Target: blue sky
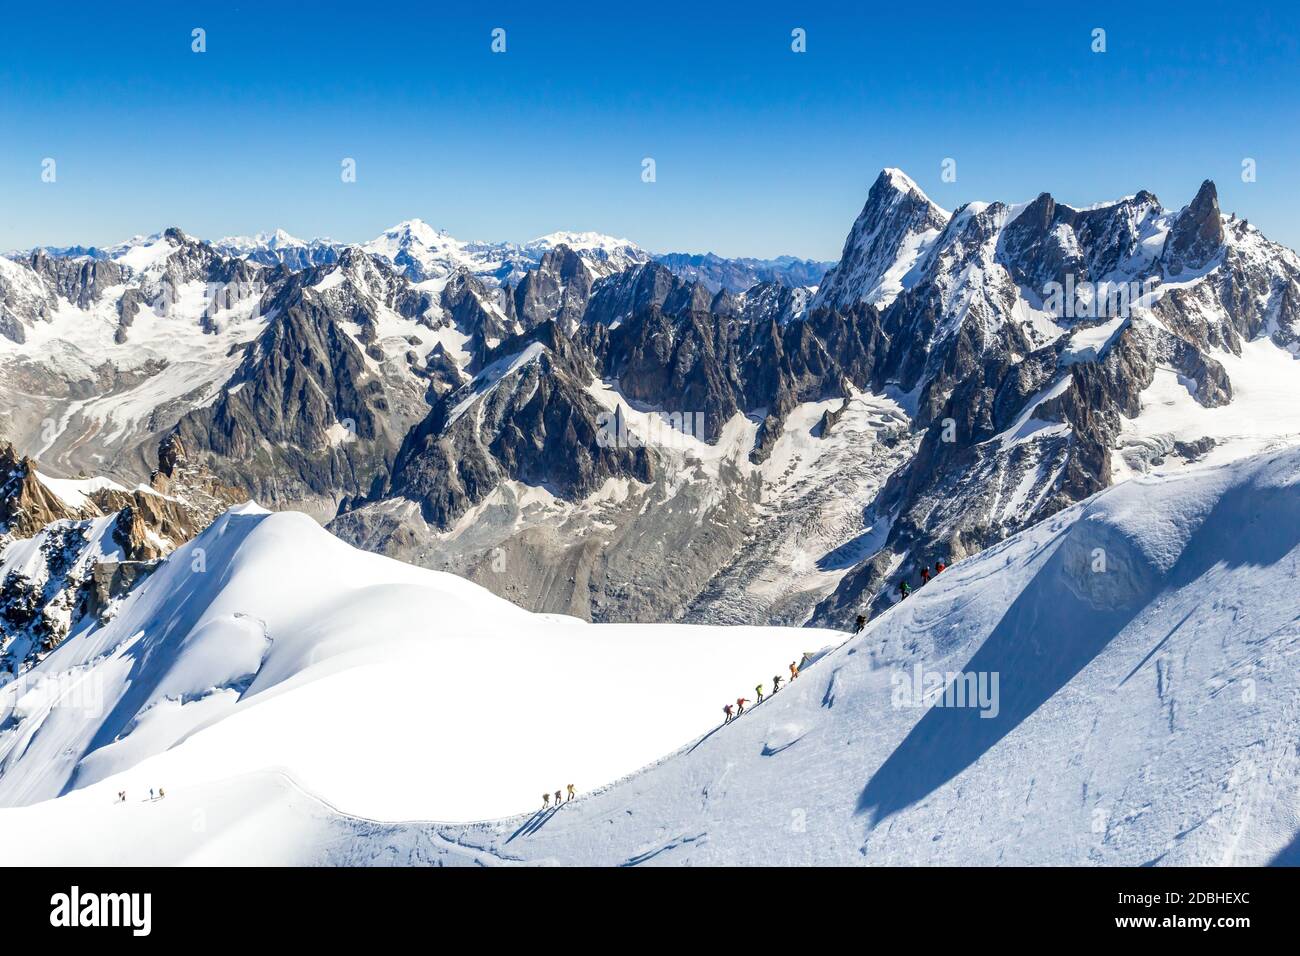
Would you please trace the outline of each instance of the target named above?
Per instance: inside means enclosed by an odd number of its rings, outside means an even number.
[[[1086,204],[1149,188],[1171,207],[1188,202],[1203,178],[1216,180],[1223,207],[1246,216],[1274,238],[1300,248],[1300,5],[1244,3],[1000,4],[998,13],[947,2],[878,5],[722,4],[522,4],[364,4],[246,4],[15,5],[5,11],[0,39],[0,248],[73,243],[104,244],[174,224],[205,238],[282,227],[297,235],[364,241],[400,219],[420,217],[463,238],[525,240],[557,229],[592,229],[628,237],[653,250],[834,258],[880,167],[899,166],[948,209],[972,199],[1023,200],[1045,190],[1067,203]],[[507,53],[490,53],[492,28],[506,28]],[[808,52],[791,53],[791,29],[806,29]],[[207,53],[191,53],[192,28],[207,30]],[[357,160],[357,182],[340,182],[342,158]],[[1241,182],[1242,158],[1257,160],[1257,182]],[[44,157],[57,160],[57,182],[40,182]],[[1107,52],[1090,51],[1094,27],[1106,29]],[[941,162],[957,160],[957,182],[940,181]],[[657,182],[641,182],[641,161],[656,160]]]

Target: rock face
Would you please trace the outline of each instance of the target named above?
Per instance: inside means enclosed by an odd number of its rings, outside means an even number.
[[[225,485],[190,462],[178,437],[162,442],[157,469],[148,484],[129,489],[103,479],[61,480],[44,477],[30,458],[20,458],[10,445],[0,446],[0,622],[0,682],[22,673],[75,629],[106,620],[133,585],[148,575],[162,557],[206,528],[225,507],[247,498],[244,493]]]
[[[1220,210],[1209,182],[1184,209],[1166,210],[1150,192],[1080,210],[1042,194],[1022,205],[970,203],[948,214],[897,169],[881,172],[835,264],[812,290],[774,273],[742,290],[729,288],[718,263],[643,255],[608,237],[565,233],[520,248],[461,243],[416,222],[301,269],[226,254],[174,231],[81,262],[0,262],[0,316],[15,333],[0,343],[0,396],[17,408],[11,438],[72,474],[82,462],[110,462],[114,476],[146,473],[141,449],[174,435],[197,467],[275,507],[305,509],[353,544],[467,575],[532,608],[602,619],[848,624],[860,611],[882,609],[922,564],[957,561],[1115,482],[1147,470],[1229,458],[1294,438],[1294,428],[1258,397],[1291,393],[1293,357],[1300,345],[1300,258]],[[37,355],[16,339],[39,322],[67,323],[71,311],[92,321],[66,329],[72,355]],[[22,497],[33,529],[55,509],[30,482]],[[48,395],[53,421],[29,416],[17,395]],[[78,347],[86,327],[101,338]]]
[[[83,310],[103,297],[106,290],[124,281],[124,270],[117,263],[99,259],[53,257],[38,249],[27,258],[26,265],[43,280],[47,288]]]
[[[178,422],[175,432],[187,446],[202,450],[206,464],[231,482],[242,477],[257,498],[270,501],[305,500],[317,495],[329,498],[365,490],[382,467],[383,456],[398,440],[388,433],[390,404],[382,378],[373,373],[360,343],[345,332],[335,315],[308,296],[288,295],[278,300],[279,316],[250,347],[237,371],[213,404],[191,411]]]
[[[776,284],[716,295],[652,262],[587,284],[552,261],[524,296],[536,316],[566,315],[526,361],[509,361],[447,399],[404,446],[389,483],[331,525],[338,534],[373,548],[467,574],[533,607],[606,619],[663,617],[846,624],[861,610],[880,610],[922,563],[960,560],[1139,469],[1221,453],[1212,437],[1132,441],[1160,375],[1175,376],[1188,397],[1187,424],[1234,401],[1236,386],[1218,355],[1238,356],[1262,336],[1281,349],[1295,343],[1299,266],[1295,255],[1220,213],[1210,184],[1184,210],[1166,211],[1149,192],[1081,211],[1043,195],[1023,206],[979,202],[946,214],[896,170],[878,178],[846,242],[844,257],[810,298]],[[584,374],[604,416],[579,400],[567,403],[564,436],[601,434],[602,422],[634,433],[664,421],[691,422],[690,438],[673,448],[645,440],[646,466],[611,457],[572,480],[564,470],[582,451],[523,410],[522,395],[543,406]],[[640,541],[667,540],[679,545],[653,573],[657,591],[640,587],[646,571],[623,550],[634,528]],[[544,488],[559,501],[530,502],[527,487]],[[538,450],[522,463],[520,445]]]
[[[507,300],[515,317],[527,330],[547,322],[554,322],[570,332],[582,321],[595,279],[612,272],[599,270],[566,246],[562,245],[545,252],[537,268],[526,273]]]
[[[1203,182],[1194,200],[1178,217],[1169,233],[1164,254],[1165,268],[1169,275],[1177,277],[1185,271],[1204,268],[1220,251],[1225,234],[1217,199],[1217,191],[1213,183],[1207,180]]]
[[[443,527],[453,523],[507,478],[537,485],[546,484],[562,497],[577,498],[594,491],[608,478],[625,475],[647,482],[651,476],[650,460],[644,449],[633,449],[599,441],[601,409],[585,389],[594,372],[586,355],[549,322],[525,334],[507,340],[490,353],[481,372],[472,381],[442,398],[429,417],[408,436],[397,456],[393,477],[381,494],[419,501],[426,521]]]
[[[885,306],[902,289],[908,287],[910,270],[948,223],[949,215],[937,206],[900,170],[888,169],[882,172],[871,188],[865,205],[849,234],[840,261],[827,272],[821,283],[813,304],[815,308],[843,309],[860,302]]]
[[[0,534],[6,534],[16,538],[29,538],[51,522],[80,517],[79,511],[73,509],[38,480],[33,462],[28,458],[19,458],[11,444],[0,445]]]

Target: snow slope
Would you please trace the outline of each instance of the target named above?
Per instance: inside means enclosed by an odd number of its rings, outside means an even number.
[[[1294,745],[1300,726],[1300,612],[1294,598],[1300,549],[1300,451],[1292,450],[1219,468],[1126,482],[950,569],[813,666],[768,703],[638,778],[560,813],[532,832],[510,839],[518,823],[437,833],[527,859],[598,863],[1139,864],[1261,864],[1289,845],[1300,828],[1300,758]],[[990,707],[910,706],[917,665],[929,672],[999,676]]]
[[[313,793],[350,813],[383,818],[475,819],[522,811],[571,781],[587,789],[634,771],[711,725],[725,703],[808,648],[830,643],[833,633],[780,628],[701,628],[682,625],[590,625],[574,619],[530,614],[462,579],[354,550],[299,513],[270,514],[250,505],[226,512],[208,531],[180,549],[129,597],[110,625],[72,635],[23,679],[0,688],[0,805],[18,806],[72,793],[71,805],[110,803],[120,789],[139,795],[152,785],[183,793],[249,774],[284,772]],[[45,806],[61,814],[67,796]]]
[[[1255,454],[1300,444],[1300,424],[1294,411],[1300,401],[1300,380],[1295,356],[1265,336],[1242,344],[1240,356],[1224,350],[1215,350],[1210,355],[1225,368],[1233,387],[1233,401],[1208,410],[1197,403],[1187,382],[1175,370],[1158,366],[1152,383],[1141,395],[1141,411],[1136,418],[1123,420],[1120,445],[1111,458],[1117,481],[1149,469],[1148,462],[1156,456],[1170,455],[1170,460],[1159,462],[1165,471],[1180,467],[1181,463],[1171,452],[1174,443],[1213,439],[1214,447],[1201,459],[1208,464],[1220,464]]]
[[[318,615],[314,640],[295,633],[286,618],[270,629],[287,643],[265,659],[244,704],[243,721],[301,731],[301,740],[271,745],[213,722],[180,745],[111,780],[35,806],[0,811],[10,861],[389,863],[810,864],[1263,864],[1292,844],[1300,827],[1300,677],[1300,615],[1294,597],[1300,549],[1300,450],[1293,449],[1224,466],[1127,481],[955,566],[821,659],[775,697],[642,772],[559,810],[470,825],[374,821],[351,815],[362,806],[390,820],[443,798],[361,792],[415,783],[416,771],[392,767],[333,736],[374,716],[375,700],[348,695],[345,720],[327,724],[330,708],[314,706],[312,687],[328,695],[330,674],[343,684],[350,652],[333,617]],[[932,672],[984,675],[984,706],[916,706],[910,688]],[[566,722],[558,694],[510,731],[527,745],[492,755],[509,763],[530,746],[551,748],[579,729]],[[224,526],[241,551],[263,551],[261,535],[295,535],[299,519],[232,515]],[[255,653],[258,634],[223,617],[228,601],[207,605],[233,644]],[[444,602],[480,596],[471,586],[410,570],[410,576],[447,585]],[[346,755],[337,780],[307,757],[319,748]],[[480,628],[491,614],[526,621],[524,613],[474,600]],[[602,628],[537,621],[569,641]],[[71,736],[59,732],[39,762],[56,765]],[[225,592],[253,596],[239,560]],[[168,782],[166,801],[139,802],[140,787]],[[747,674],[788,650],[779,644],[745,662]],[[714,635],[703,631],[692,664],[707,660]],[[295,752],[289,775],[280,773],[270,752]],[[395,746],[371,732],[366,742],[392,760]],[[114,807],[111,792],[129,784],[132,800]],[[292,677],[308,645],[316,663]],[[446,767],[442,737],[427,752]],[[409,636],[382,639],[386,646],[418,643]],[[511,679],[501,667],[487,669],[492,681]],[[140,595],[133,616],[159,598]]]

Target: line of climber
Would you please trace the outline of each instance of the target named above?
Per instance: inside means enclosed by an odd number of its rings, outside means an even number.
[[[905,577],[900,582],[898,588],[900,595],[900,601],[906,599],[913,590]],[[923,565],[920,570],[920,576],[921,586],[929,582],[931,578],[931,572],[928,565]],[[943,561],[936,562],[934,574],[937,575],[941,573],[947,568]]]
[[[739,697],[734,704],[726,704],[723,708],[724,716],[724,725],[741,716],[745,710],[745,705],[751,701],[743,697]],[[810,656],[806,651],[799,662],[792,661],[789,665],[790,676],[789,680],[792,681],[798,677],[800,667],[806,664]],[[764,684],[760,682],[755,687],[756,698],[753,702],[755,707],[765,699],[764,690]],[[775,675],[772,679],[772,695],[778,692],[784,679],[779,675]]]

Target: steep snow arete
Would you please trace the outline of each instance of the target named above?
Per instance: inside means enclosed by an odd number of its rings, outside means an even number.
[[[1294,586],[1300,551],[1300,449],[1170,476],[1136,478],[1069,509],[948,570],[857,635],[753,630],[690,633],[671,627],[609,627],[525,614],[465,582],[350,551],[300,517],[237,509],[169,560],[108,629],[70,640],[37,671],[103,676],[108,718],[81,718],[45,697],[2,691],[6,862],[487,863],[1254,864],[1296,859],[1300,798]],[[582,772],[615,776],[704,727],[720,686],[745,688],[773,662],[828,639],[843,641],[770,699],[634,776],[550,813],[531,812],[496,822],[452,826],[413,818],[520,810],[516,789],[559,788],[582,752]],[[916,673],[999,675],[996,709],[913,698]],[[210,548],[213,574],[191,574],[194,547]],[[166,785],[166,800],[140,800],[146,786]]]
[[[1293,616],[1296,404],[1300,399],[1300,258],[1221,209],[1210,181],[1179,209],[1145,192],[1083,209],[1039,197],[940,209],[901,171],[883,171],[851,229],[840,262],[822,278],[799,264],[637,254],[618,239],[561,233],[522,247],[461,243],[412,219],[362,249],[272,235],[211,246],[173,230],[102,252],[35,251],[0,261],[0,398],[14,452],[4,502],[53,502],[123,493],[67,481],[82,471],[130,488],[147,476],[158,441],[178,440],[215,479],[282,510],[305,511],[357,547],[468,577],[542,615],[501,604],[467,583],[348,550],[302,517],[235,511],[160,566],[146,584],[83,615],[46,585],[103,566],[92,513],[71,515],[60,540],[89,547],[80,565],[27,507],[0,505],[19,537],[2,559],[23,577],[0,611],[24,622],[13,681],[0,690],[0,809],[21,857],[312,862],[445,861],[1261,862],[1295,857]],[[807,650],[848,639],[837,632],[584,626],[573,619],[847,625],[865,611],[875,622],[737,723],[708,732],[720,710]],[[571,781],[587,792],[687,742],[684,751],[557,814],[473,825],[439,822],[526,811]],[[977,707],[935,705],[935,682],[968,687]],[[942,559],[951,569],[920,588],[919,569]]]
[[[0,805],[48,800],[99,805],[124,790],[137,799],[161,784],[170,795],[240,774],[276,771],[349,813],[380,818],[474,819],[521,811],[568,782],[589,789],[636,770],[711,725],[726,700],[835,638],[832,632],[771,628],[704,628],[681,625],[590,625],[576,619],[531,614],[454,575],[420,569],[348,547],[301,513],[269,513],[249,504],[230,510],[133,591],[110,624],[73,634],[35,668],[0,689]]]

